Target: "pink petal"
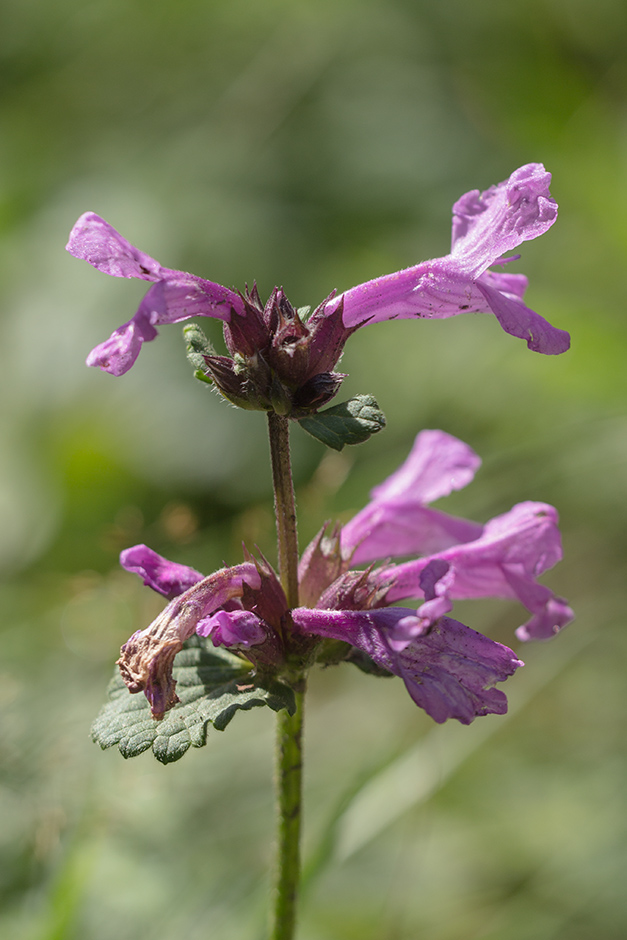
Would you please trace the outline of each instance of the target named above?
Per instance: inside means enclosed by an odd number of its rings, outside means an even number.
[[[260,618],[248,610],[230,611],[220,610],[210,616],[199,621],[196,627],[196,634],[205,637],[211,637],[214,646],[246,649],[264,642],[267,637],[269,629]]]
[[[372,501],[342,529],[341,540],[344,557],[351,557],[351,564],[361,564],[384,558],[417,553],[433,553],[458,543],[478,538],[482,531],[482,525],[454,517],[437,510],[427,509],[424,505],[467,485],[480,465],[480,459],[470,447],[452,436],[437,430],[425,430],[418,435],[408,457],[401,467],[371,492]]]
[[[522,664],[511,650],[456,621],[444,617],[426,634],[411,636],[411,622],[403,628],[403,622],[414,620],[406,609],[398,608],[370,611],[334,611],[299,608],[292,612],[295,627],[301,632],[343,640],[365,653],[377,664],[402,677],[413,700],[438,723],[453,717],[467,725],[476,717],[490,713],[501,714],[507,712],[507,701],[503,692],[491,688],[494,683],[504,680]],[[399,628],[410,642],[396,642]]]
[[[384,481],[371,491],[372,500],[385,500],[393,498],[410,498],[417,503],[425,505],[464,487],[470,483],[481,464],[481,459],[466,443],[440,430],[423,430],[416,437],[410,453],[402,465]]]
[[[439,598],[462,599],[493,597],[517,599],[533,613],[533,619],[518,630],[520,639],[545,638],[552,635],[573,618],[571,609],[548,588],[538,584],[535,579],[563,557],[555,509],[547,504],[527,502],[516,505],[510,512],[487,522],[480,539],[451,548],[430,557],[386,567],[380,571],[381,579],[392,582],[385,599],[390,603],[409,598],[418,599],[425,596],[423,577],[426,568],[436,560],[446,562],[449,566],[443,591],[433,588]],[[429,609],[424,604],[419,610],[424,617]]]
[[[112,226],[99,216],[92,212],[86,212],[78,220],[71,231],[66,250],[77,258],[85,260],[102,272],[116,277],[137,278],[156,281],[162,276],[163,267],[151,257],[133,246],[116,231]]]
[[[495,315],[503,329],[509,334],[525,340],[529,348],[538,352],[551,355],[561,354],[570,348],[570,337],[567,332],[554,327],[546,320],[523,304],[517,297],[494,289],[483,276],[475,283],[484,296],[491,310]]]
[[[157,553],[144,544],[139,544],[122,551],[120,555],[120,565],[126,570],[140,576],[145,584],[157,592],[167,597],[174,598],[203,579],[204,575],[190,567],[172,562]]]
[[[206,316],[229,321],[233,313],[244,314],[243,300],[237,293],[223,286],[182,271],[165,268],[152,258],[129,243],[106,221],[92,212],[87,212],[79,218],[70,235],[67,250],[77,258],[85,260],[104,273],[118,277],[135,278],[155,282],[142,301],[134,317],[115,331],[108,340],[96,347],[88,356],[87,365],[98,367],[116,376],[122,375],[132,367],[144,342],[152,340],[157,336],[156,325],[177,322],[197,316]]]
[[[88,366],[98,367],[111,374],[119,376],[127,372],[135,362],[144,342],[151,341],[159,334],[152,324],[152,320],[156,318],[154,311],[157,306],[163,307],[163,289],[161,283],[156,283],[146,294],[133,318],[114,331],[109,338],[94,348],[89,354],[86,360]]]
[[[461,197],[453,207],[453,230],[451,255],[457,262],[459,271],[474,278],[524,241],[534,239],[548,230],[557,218],[557,205],[550,195],[549,188],[551,176],[541,164],[529,164],[513,172],[509,179],[480,194],[476,189]]]

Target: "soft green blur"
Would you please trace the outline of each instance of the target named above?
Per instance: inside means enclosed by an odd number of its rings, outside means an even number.
[[[63,252],[67,234],[79,213],[92,208],[159,261],[240,288],[256,279],[263,296],[278,282],[297,306],[448,250],[451,203],[469,188],[486,188],[528,161],[542,161],[551,170],[561,218],[546,236],[521,248],[530,306],[573,336],[572,351],[555,359],[531,353],[488,316],[382,324],[359,331],[342,360],[348,393],[373,392],[388,417],[388,429],[368,443],[335,456],[296,429],[293,435],[303,545],[324,520],[360,508],[370,488],[403,460],[418,429],[439,426],[469,442],[485,460],[476,482],[441,505],[481,521],[526,498],[553,502],[561,513],[566,559],[545,581],[571,600],[578,619],[559,639],[520,651],[528,666],[507,683],[511,716],[438,728],[410,702],[401,682],[371,679],[346,666],[313,677],[307,731],[306,889],[299,940],[621,940],[627,934],[626,855],[625,513],[627,472],[625,257],[627,249],[627,8],[622,0],[198,0],[5,0],[0,12],[0,262],[1,269],[0,562],[3,570],[0,687],[0,933],[9,940],[261,939],[272,831],[271,763],[273,715],[262,711],[238,715],[226,732],[172,766],[98,750],[87,736],[121,643],[159,611],[159,599],[117,567],[118,550],[139,541],[202,570],[241,560],[241,539],[274,557],[264,416],[232,410],[191,377],[178,326],[164,327],[130,373],[118,379],[84,366],[86,353],[135,311],[143,285],[104,276]],[[458,618],[508,644],[522,613],[513,603],[460,604]]]

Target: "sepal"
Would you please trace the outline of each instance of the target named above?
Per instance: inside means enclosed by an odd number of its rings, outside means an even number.
[[[301,603],[306,606],[316,606],[319,599],[323,593],[345,570],[348,564],[342,556],[340,544],[340,536],[341,530],[339,524],[332,528],[327,521],[323,526],[305,550],[301,558],[298,571],[299,583],[299,595]]]
[[[296,416],[299,412],[305,415],[325,405],[335,397],[346,375],[342,373],[328,372],[322,372],[315,375],[297,389],[293,397],[293,409]]]
[[[268,410],[270,406],[265,397],[263,389],[259,389],[259,370],[249,372],[246,365],[242,364],[241,357],[232,358],[227,356],[213,355],[204,355],[205,368],[221,394],[229,401],[236,406],[246,410]]]

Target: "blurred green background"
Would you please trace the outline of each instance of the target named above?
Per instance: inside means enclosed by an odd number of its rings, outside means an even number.
[[[530,306],[572,335],[572,351],[556,359],[531,353],[488,316],[379,324],[353,336],[342,363],[348,393],[373,392],[388,417],[388,429],[365,445],[332,455],[296,428],[293,437],[303,545],[324,519],[358,510],[370,489],[401,462],[419,428],[440,427],[470,443],[485,459],[475,483],[443,504],[448,510],[483,521],[525,498],[553,502],[561,513],[566,559],[545,581],[572,601],[578,620],[557,640],[521,651],[528,666],[507,683],[511,715],[438,728],[410,702],[401,682],[375,681],[347,667],[314,676],[308,714],[305,854],[308,867],[300,939],[377,940],[621,940],[627,935],[625,684],[624,582],[626,474],[627,8],[622,0],[334,0],[55,0],[5,0],[0,12],[0,265],[1,269],[0,562],[3,571],[0,684],[0,879],[2,936],[13,940],[262,938],[271,840],[272,713],[239,714],[225,734],[211,732],[208,746],[165,768],[147,754],[128,762],[91,744],[88,735],[121,642],[156,614],[160,600],[116,566],[119,549],[140,541],[203,570],[239,561],[241,539],[274,553],[264,417],[234,411],[189,376],[178,326],[164,328],[128,375],[118,379],[83,366],[87,352],[134,312],[143,285],[102,276],[62,250],[78,214],[92,208],[159,261],[240,288],[256,279],[263,296],[278,282],[297,306],[449,249],[451,204],[465,191],[497,183],[525,162],[542,161],[551,170],[561,218],[550,233],[522,248]],[[515,604],[459,604],[458,618],[508,644],[522,616]]]

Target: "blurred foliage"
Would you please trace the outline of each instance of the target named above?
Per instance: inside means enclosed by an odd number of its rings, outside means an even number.
[[[540,160],[551,170],[562,216],[548,235],[524,246],[517,268],[530,276],[529,304],[573,336],[572,351],[556,359],[530,353],[487,316],[382,324],[357,332],[342,361],[348,395],[373,394],[388,418],[388,428],[363,446],[332,455],[296,427],[293,436],[303,545],[325,518],[349,515],[403,458],[420,427],[441,427],[469,442],[485,459],[475,483],[446,502],[447,509],[482,521],[525,498],[554,502],[562,515],[566,559],[547,580],[575,606],[578,621],[552,644],[522,651],[528,667],[507,684],[522,703],[508,719],[482,718],[469,729],[435,728],[412,704],[400,683],[377,681],[349,669],[320,672],[313,682],[309,708],[306,855],[310,860],[301,939],[616,940],[625,936],[626,643],[623,621],[627,474],[625,255],[627,247],[627,9],[621,0],[440,0],[91,0],[6,0],[0,9],[0,387],[0,542],[2,638],[0,749],[0,888],[3,938],[33,940],[261,937],[271,836],[271,714],[238,714],[227,733],[174,767],[161,767],[149,754],[125,763],[116,752],[101,753],[87,738],[121,641],[157,614],[160,600],[116,567],[118,550],[139,541],[202,570],[239,561],[241,540],[273,553],[273,529],[263,417],[231,410],[190,377],[179,327],[168,327],[120,380],[83,366],[86,352],[134,312],[142,285],[102,276],[62,251],[68,231],[80,212],[92,208],[161,262],[240,288],[256,279],[263,296],[278,282],[298,306],[448,249],[451,203],[469,188],[486,188],[526,162]],[[509,644],[520,613],[511,604],[460,604],[459,618]],[[440,746],[449,755],[428,787],[421,784],[420,761],[432,775]]]

